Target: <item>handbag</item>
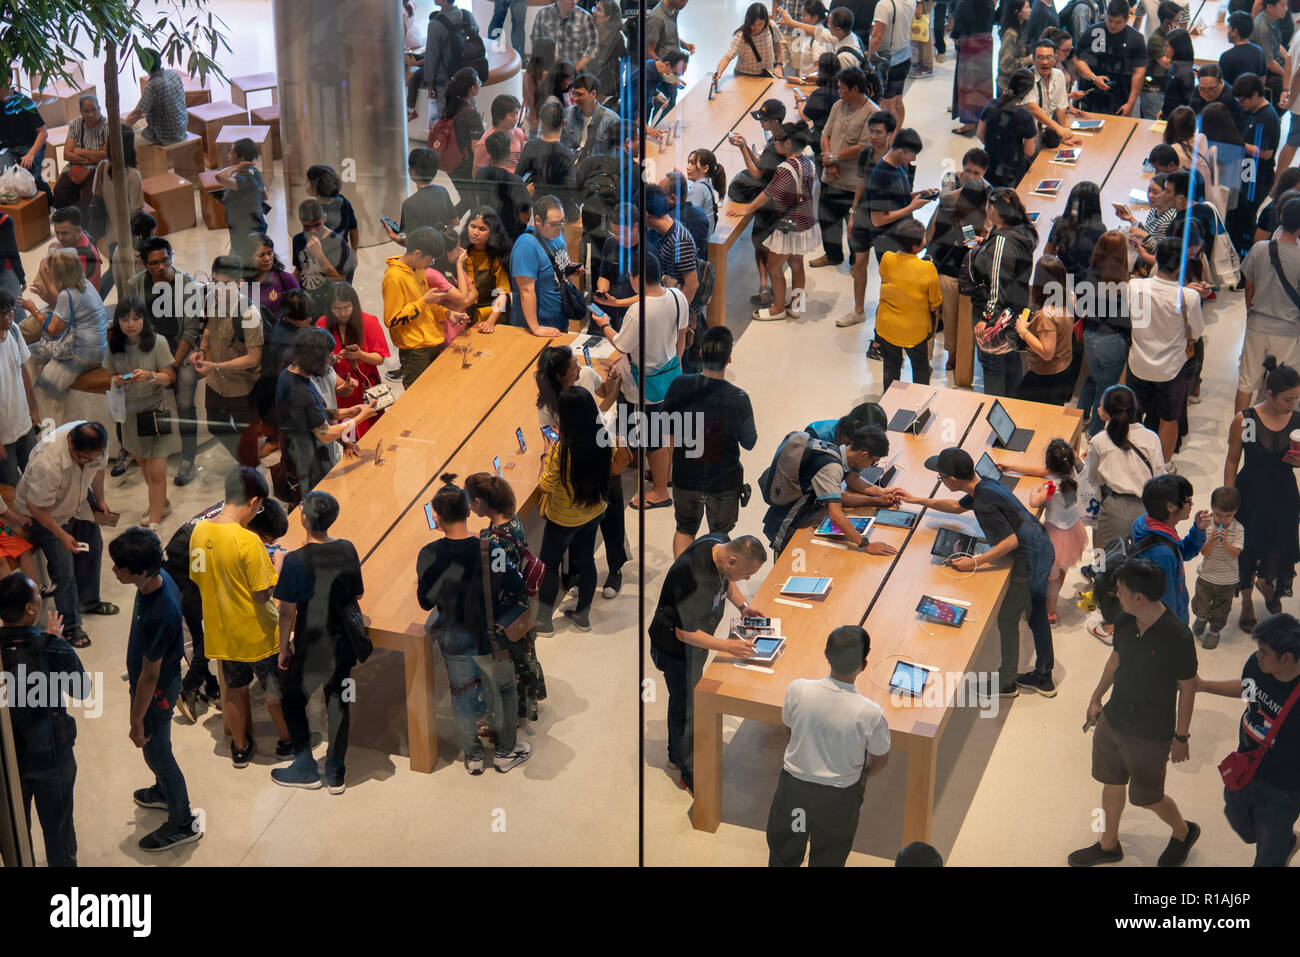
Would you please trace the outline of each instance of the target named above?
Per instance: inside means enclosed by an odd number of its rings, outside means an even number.
[[[654,371],[644,374],[644,384],[645,400],[647,404],[657,404],[663,401],[671,384],[682,373],[680,357],[674,354],[669,361]],[[675,309],[675,329],[680,325],[681,311],[680,294],[670,290],[668,294],[673,298]],[[642,377],[642,373],[637,363],[629,363],[634,383],[639,383]]]
[[[102,238],[107,234],[108,210],[105,200],[100,196],[93,196],[88,207],[85,227],[88,234],[92,237],[98,239]]]
[[[783,234],[788,234],[797,230],[797,226],[787,209],[777,221],[774,226],[774,230]],[[802,202],[802,169],[788,158],[781,166],[789,164],[793,181],[796,189],[797,202]]]
[[[76,321],[75,304],[69,292],[69,318],[62,332],[55,338],[48,338],[47,333],[49,324],[55,314],[53,308],[48,312],[41,327],[41,335],[37,344],[39,348],[33,350],[38,357],[50,362],[67,362],[75,358],[75,336],[73,332]]]
[[[373,650],[373,643],[368,634],[368,630],[357,601],[353,599],[343,608],[339,628],[343,638],[347,641],[359,663],[367,661]]]
[[[727,197],[732,201],[743,204],[747,204],[755,200],[765,187],[764,183],[758,178],[749,173],[747,169],[741,169],[733,178],[727,189]]]
[[[480,556],[488,636],[494,648],[492,655],[500,661],[507,657],[517,661],[522,655],[523,650],[519,643],[536,627],[536,609],[532,601],[515,602],[499,613],[495,606],[491,581],[492,577],[488,530],[484,529],[480,534]]]
[[[1300,697],[1300,685],[1296,686],[1271,724],[1269,730],[1257,748],[1246,752],[1235,750],[1229,753],[1219,764],[1219,770],[1226,789],[1230,791],[1239,791],[1245,788],[1253,779],[1264,756],[1272,745],[1280,727],[1291,709]]]
[[[139,437],[149,437],[166,436],[172,434],[172,422],[166,410],[147,410],[136,413],[136,432]]]
[[[582,294],[566,276],[561,272],[551,247],[538,236],[537,240],[544,250],[551,265],[555,279],[561,295],[563,313],[566,320],[571,321],[585,318],[588,311],[586,302]]]
[[[69,180],[76,185],[84,185],[90,178],[95,170],[91,166],[77,165],[69,165],[67,172]],[[84,149],[84,124],[78,138],[78,146]]]
[[[1234,289],[1240,281],[1240,259],[1228,235],[1227,230],[1218,211],[1212,204],[1208,204],[1215,214],[1216,234],[1213,238],[1210,256],[1210,267],[1219,285]]]

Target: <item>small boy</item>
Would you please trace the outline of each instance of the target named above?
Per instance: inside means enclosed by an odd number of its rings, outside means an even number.
[[[1237,589],[1239,576],[1237,559],[1244,546],[1244,528],[1234,520],[1241,501],[1237,488],[1223,486],[1216,489],[1211,498],[1211,529],[1204,545],[1200,550],[1203,560],[1198,570],[1192,612],[1195,618],[1192,630],[1207,651],[1217,646],[1222,628],[1226,624]]]
[[[226,157],[228,165],[216,174],[216,181],[226,189],[222,197],[230,239],[230,253],[245,260],[251,258],[250,235],[264,234],[267,229],[265,195],[265,188],[261,174],[255,164],[260,150],[251,138],[242,138],[233,143]]]

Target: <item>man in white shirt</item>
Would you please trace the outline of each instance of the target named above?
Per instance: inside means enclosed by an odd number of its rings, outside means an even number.
[[[1051,40],[1043,39],[1034,46],[1034,86],[1019,103],[1030,112],[1038,124],[1041,148],[1052,145],[1045,133],[1049,131],[1055,134],[1058,143],[1065,146],[1078,145],[1080,138],[1068,130],[1068,82],[1063,71],[1056,67],[1056,46]]]
[[[916,0],[879,0],[874,11],[868,54],[879,54],[888,58],[889,64],[880,107],[894,114],[900,128],[905,124],[903,97],[904,87],[910,71],[911,57],[911,23],[915,16]]]
[[[15,317],[15,299],[7,290],[0,290],[0,483],[12,486],[17,486],[22,471],[26,468],[29,454],[35,443],[34,429],[39,427],[39,412],[30,377],[24,365],[31,355],[22,335],[13,329]]]
[[[1128,359],[1128,382],[1145,417],[1144,424],[1151,429],[1157,421],[1164,459],[1168,462],[1173,455],[1193,378],[1192,344],[1201,337],[1204,328],[1200,298],[1195,284],[1180,285],[1180,272],[1183,262],[1182,236],[1166,236],[1156,244],[1156,276],[1130,281],[1128,287],[1129,307],[1132,324],[1132,339]]]
[[[1286,109],[1290,118],[1286,139],[1279,156],[1277,169],[1281,170],[1289,168],[1300,145],[1300,75],[1300,30],[1296,30],[1284,61],[1282,79],[1284,88],[1278,102],[1279,110]]]
[[[790,28],[792,32],[800,31],[810,37],[815,53],[819,48],[835,53],[839,69],[864,66],[865,55],[857,35],[853,32],[854,16],[852,11],[844,7],[838,7],[829,11],[825,27],[796,20],[783,8],[778,7],[775,15],[782,26]],[[806,72],[816,75],[815,64],[813,69]]]
[[[116,614],[117,607],[99,600],[99,579],[103,539],[93,518],[88,493],[92,494],[94,511],[103,514],[109,511],[104,498],[104,474],[107,431],[99,422],[73,421],[54,430],[39,441],[17,486],[11,512],[30,521],[27,531],[30,542],[44,553],[51,582],[57,589],[53,600],[63,621],[63,636],[76,648],[86,647],[91,642],[81,626],[81,613]]]
[[[831,673],[821,680],[799,679],[791,683],[783,704],[782,721],[792,730],[780,777],[771,807],[766,831],[769,850],[769,866],[799,866],[811,841],[810,866],[843,866],[851,849],[857,826],[866,779],[879,773],[887,764],[891,741],[889,728],[879,705],[856,690],[855,681],[866,668],[870,645],[868,633],[859,626],[845,625],[830,632],[825,650]]]

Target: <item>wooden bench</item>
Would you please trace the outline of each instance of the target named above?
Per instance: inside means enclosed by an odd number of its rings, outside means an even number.
[[[222,128],[229,124],[246,124],[248,120],[247,110],[226,101],[216,101],[196,106],[188,111],[188,130],[202,138],[205,163],[210,168],[216,168],[221,165],[216,138]]]
[[[221,158],[215,166],[222,167],[225,163],[225,157],[228,147],[244,137],[250,139],[258,146],[258,157],[254,164],[260,171],[264,185],[269,187],[273,180],[273,161],[270,154],[271,148],[270,138],[271,127],[263,125],[227,125],[217,134],[215,145]]]
[[[49,205],[45,194],[38,192],[36,196],[11,205],[0,204],[0,211],[9,215],[13,219],[17,245],[19,250],[24,252],[28,251],[45,241],[50,236]]]
[[[256,92],[270,92],[272,104],[278,104],[278,82],[277,75],[273,71],[230,78],[231,101],[237,105],[247,108],[247,95]]]
[[[160,236],[195,227],[197,223],[194,200],[194,183],[173,173],[165,172],[142,181],[142,191],[146,203],[153,208],[157,226],[156,234]]]
[[[224,189],[217,181],[216,171],[204,171],[199,174],[199,188],[200,210],[203,222],[206,228],[211,230],[227,228],[227,223],[224,205],[216,195]]]
[[[274,104],[258,108],[251,111],[251,119],[254,124],[269,126],[271,133],[270,140],[271,144],[271,160],[278,160],[283,158],[281,143],[279,109],[278,104]]]
[[[149,177],[172,171],[194,182],[204,167],[204,140],[197,134],[188,131],[181,141],[163,146],[140,141],[137,146],[138,166],[142,176]]]

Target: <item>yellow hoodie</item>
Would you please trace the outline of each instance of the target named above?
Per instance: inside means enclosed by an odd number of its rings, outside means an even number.
[[[422,298],[429,289],[423,271],[418,273],[403,261],[401,256],[386,258],[386,268],[382,279],[383,321],[390,331],[393,342],[400,349],[415,349],[442,345],[444,341],[443,321],[449,318],[449,311],[443,306],[424,302]]]

